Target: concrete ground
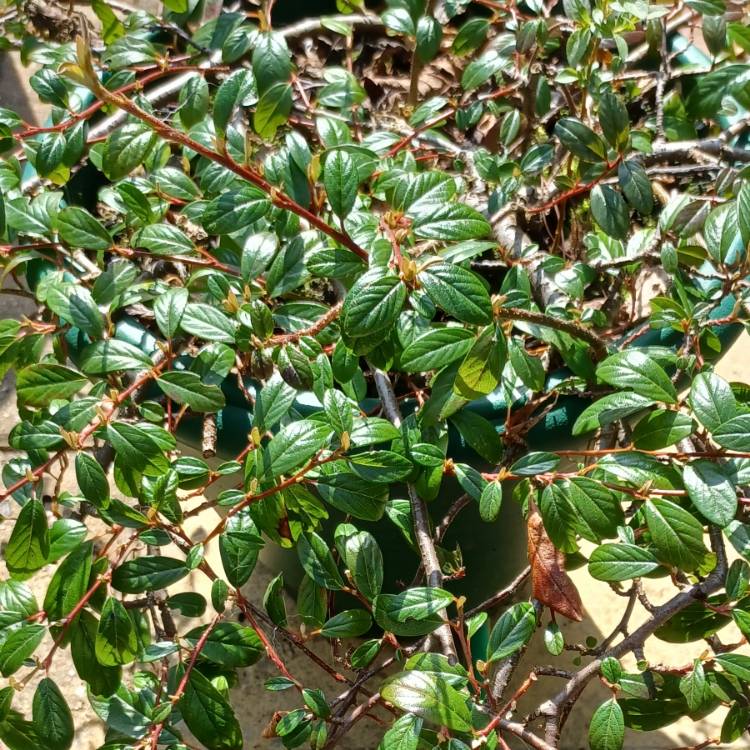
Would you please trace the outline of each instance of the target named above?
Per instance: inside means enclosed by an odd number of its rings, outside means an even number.
[[[298,706],[295,697],[288,692],[273,693],[263,690],[263,681],[277,673],[269,661],[265,660],[253,667],[242,671],[239,684],[234,690],[233,702],[243,726],[247,748],[282,747],[278,741],[262,739],[262,730],[274,711]],[[609,633],[619,621],[623,607],[623,599],[613,594],[607,585],[592,580],[584,569],[571,574],[588,608],[583,624],[560,622],[568,642],[580,643],[593,632],[601,635]],[[66,650],[55,658],[51,675],[60,685],[66,686],[66,695],[76,718],[78,733],[74,747],[78,750],[96,750],[104,739],[103,727],[90,708],[83,688],[76,675]],[[697,743],[706,738],[717,736],[724,711],[717,711],[714,715],[698,723],[683,719],[660,732],[643,735],[628,731],[625,746],[631,750],[664,750]],[[0,106],[14,108],[30,122],[42,123],[46,116],[45,107],[33,104],[34,96],[28,97],[26,84],[30,71],[21,69],[15,55],[0,55]],[[607,691],[595,682],[587,689],[568,722],[562,744],[563,750],[587,749],[588,721],[597,705],[608,697]],[[279,638],[276,644],[292,673],[307,686],[323,688],[329,698],[342,691],[330,678]],[[16,420],[13,377],[8,375],[0,387],[0,465],[14,456],[7,446],[7,433]],[[704,650],[701,643],[675,646],[654,640],[648,646],[646,657],[654,663],[684,664]],[[720,374],[730,380],[746,380],[750,340],[744,334],[718,367]],[[364,720],[339,746],[344,750],[376,747],[383,728]],[[576,669],[570,656],[554,659],[546,653],[540,634],[532,644],[524,660],[528,665],[553,663],[561,668]],[[253,576],[248,596],[258,603],[275,572],[260,561]],[[2,294],[0,298],[0,318],[17,318],[33,311],[25,300]],[[209,589],[203,576],[195,572],[169,590],[198,590],[208,597]],[[658,581],[648,581],[647,590],[652,601],[658,604],[673,593],[673,588]],[[535,705],[555,678],[543,678],[530,692],[524,704]],[[29,715],[34,682],[14,699],[14,706]],[[51,574],[43,572],[31,579],[38,600],[43,598]],[[214,567],[221,569],[216,544],[208,544],[207,556]],[[0,524],[0,545],[7,542],[11,524]],[[0,510],[1,515],[15,515],[15,508],[7,503]],[[217,519],[201,517],[198,522],[210,529]],[[637,608],[633,624],[646,619],[645,611]],[[198,525],[190,530],[192,538],[200,538],[201,530]],[[321,644],[321,653],[330,658],[325,652],[326,646]],[[732,634],[726,633],[725,640],[732,640]]]

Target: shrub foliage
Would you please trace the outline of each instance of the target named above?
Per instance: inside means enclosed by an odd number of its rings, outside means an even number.
[[[107,730],[106,750],[243,747],[230,689],[238,671],[267,658],[278,671],[264,686],[295,697],[266,729],[287,747],[331,748],[371,713],[384,719],[382,749],[558,747],[569,710],[589,683],[600,680],[612,694],[590,717],[591,749],[621,749],[626,727],[649,733],[684,716],[725,715],[719,736],[694,737],[695,747],[746,740],[750,715],[750,523],[750,386],[719,378],[713,364],[746,322],[750,195],[746,149],[750,36],[744,9],[715,0],[674,3],[513,0],[390,0],[378,16],[355,0],[338,0],[340,14],[274,27],[271,8],[166,0],[160,17],[92,0],[96,21],[79,21],[56,5],[5,1],[2,43],[38,66],[29,83],[53,114],[44,128],[0,109],[0,246],[6,291],[34,301],[37,314],[0,322],[0,371],[15,373],[18,418],[8,440],[18,455],[2,467],[9,531],[0,595],[0,739],[12,750],[68,750],[76,731],[63,686],[47,674],[66,650]],[[486,556],[485,567],[508,566],[512,584],[480,601],[459,595],[462,577],[485,573],[463,567],[460,542],[444,536],[456,519],[474,513],[476,531],[501,513],[526,520],[529,562]],[[566,571],[566,560],[622,597],[622,619],[612,632],[570,644],[557,620],[587,620],[586,605]],[[293,606],[280,574],[261,592],[252,577],[258,557],[274,547],[292,549],[301,580]],[[335,696],[293,674],[278,644],[307,653],[341,688]],[[689,644],[696,658],[668,665],[648,660],[653,639]],[[401,540],[398,576],[385,576],[382,533]],[[169,589],[193,571],[210,580],[210,597]],[[538,630],[550,654],[545,666],[520,658]],[[34,689],[31,716],[17,711],[15,692]],[[673,591],[653,601],[644,582],[655,577]],[[441,491],[452,495],[447,515],[435,513]],[[221,566],[204,554],[217,541]]]

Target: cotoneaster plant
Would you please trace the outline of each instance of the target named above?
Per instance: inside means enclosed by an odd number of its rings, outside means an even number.
[[[17,455],[2,466],[7,529],[0,597],[0,741],[11,750],[76,747],[68,700],[77,680],[55,683],[47,674],[56,660],[69,658],[108,732],[102,750],[239,750],[244,742],[230,688],[238,671],[267,658],[279,673],[265,683],[293,707],[253,724],[289,747],[332,748],[373,715],[382,723],[382,750],[580,747],[563,729],[570,710],[588,684],[600,680],[612,694],[590,717],[591,750],[623,748],[626,727],[650,733],[684,716],[696,719],[718,712],[720,733],[692,738],[692,748],[747,742],[750,719],[750,498],[750,385],[722,380],[712,364],[747,322],[750,225],[748,11],[720,0],[658,4],[596,1],[391,0],[375,13],[357,0],[338,0],[338,14],[275,27],[272,5],[168,0],[160,17],[95,0],[88,18],[56,5],[4,1],[2,44],[40,66],[29,81],[52,115],[42,128],[0,109],[0,245],[6,293],[31,299],[37,313],[0,322],[0,370],[14,373],[19,417],[8,438]],[[472,517],[465,544],[502,510],[527,529],[528,561],[487,556],[477,570],[463,564],[461,541],[445,542],[453,524]],[[622,619],[612,632],[568,643],[558,622],[588,620],[587,605],[566,572],[566,558],[622,597]],[[263,592],[252,577],[258,556],[280,547],[293,550],[300,580],[293,605],[278,575]],[[299,649],[341,686],[335,695],[293,673],[282,654]],[[482,598],[459,596],[464,581],[504,566],[512,583]],[[654,639],[687,644],[678,664],[650,661]],[[169,593],[192,570],[210,580],[210,603],[200,592]],[[538,630],[550,654],[542,665],[521,658]],[[650,577],[673,587],[666,599],[649,598]],[[378,538],[397,538],[401,552],[384,560]],[[187,450],[191,426],[198,430],[205,460]],[[31,712],[18,712],[22,690],[34,692]],[[221,566],[205,556],[208,543],[218,543]],[[540,427],[553,447],[534,448]],[[196,515],[203,521],[198,534],[185,531]]]

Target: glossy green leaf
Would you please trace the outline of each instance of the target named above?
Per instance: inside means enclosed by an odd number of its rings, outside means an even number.
[[[497,621],[491,632],[488,647],[489,661],[492,662],[504,659],[518,651],[528,643],[536,628],[536,613],[532,604],[528,602],[520,602],[507,609]]]
[[[189,571],[184,562],[174,558],[159,556],[144,555],[125,562],[116,568],[112,577],[112,585],[115,589],[124,593],[138,593],[165,588],[186,576]]]
[[[621,544],[607,543],[594,550],[589,559],[588,570],[591,576],[599,580],[608,581],[622,581],[643,576],[656,570],[659,566],[658,560],[647,550],[632,544]]]
[[[683,473],[683,480],[691,500],[705,518],[711,522],[723,527],[728,525],[734,518],[738,506],[737,493],[731,481],[720,465],[707,460],[700,459],[685,466]]]
[[[15,522],[8,542],[4,551],[4,559],[10,573],[17,577],[27,577],[31,574],[45,565],[49,554],[49,533],[45,509],[39,500],[33,499],[28,501],[21,509]]]
[[[471,732],[471,714],[466,699],[440,675],[413,670],[401,673],[389,679],[381,689],[382,696],[396,707],[420,717],[426,722],[438,726],[444,726],[453,731],[464,732]]]
[[[241,728],[230,705],[222,695],[200,671],[193,669],[190,674],[183,694],[179,701],[179,708],[186,725],[193,735],[209,750],[241,750],[243,743]]]
[[[469,324],[485,325],[492,321],[492,309],[489,295],[479,276],[461,267],[439,261],[430,265],[418,274],[418,280],[434,304],[456,319]]]
[[[51,401],[59,399],[67,399],[79,392],[88,381],[78,372],[70,368],[58,364],[48,363],[41,363],[27,366],[16,373],[16,392],[20,403],[30,406],[47,406]]]
[[[343,589],[345,585],[334,559],[325,541],[315,532],[300,536],[297,543],[297,552],[301,565],[310,578],[322,587],[331,590]]]
[[[611,355],[597,366],[597,376],[605,382],[616,387],[625,388],[630,388],[643,397],[668,403],[676,403],[676,390],[669,377],[662,367],[655,361],[647,355],[637,350],[628,350]]]
[[[37,733],[45,748],[52,750],[67,750],[72,746],[75,732],[72,714],[64,696],[55,682],[48,677],[41,680],[35,691],[32,704],[33,722]]]
[[[204,383],[197,373],[173,370],[162,374],[156,381],[161,389],[170,399],[187,406],[194,412],[215,412],[221,410],[225,404],[224,394],[218,386]]]
[[[654,499],[646,501],[644,508],[647,523],[654,542],[659,559],[672,565],[691,570],[697,566],[707,552],[703,543],[703,531],[701,523],[685,510],[671,501],[664,499]]]
[[[116,666],[133,662],[139,650],[137,634],[133,622],[122,602],[110,596],[106,601],[102,609],[95,640],[95,651],[97,660],[104,666]]]
[[[624,721],[623,712],[616,700],[612,698],[599,706],[592,717],[589,729],[589,745],[592,750],[622,750],[624,739]]]

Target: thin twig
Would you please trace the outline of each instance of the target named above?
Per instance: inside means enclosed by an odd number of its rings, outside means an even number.
[[[407,482],[407,487],[412,513],[415,537],[429,587],[442,587],[443,576],[430,529],[429,514],[424,500],[420,498],[413,484]],[[374,380],[386,417],[398,428],[401,424],[401,416],[397,400],[388,374],[373,367]],[[457,653],[450,626],[447,622],[447,614],[444,608],[439,614],[446,622],[435,631],[445,655],[453,663],[457,663]]]

